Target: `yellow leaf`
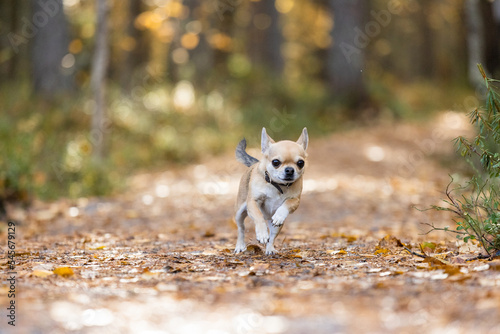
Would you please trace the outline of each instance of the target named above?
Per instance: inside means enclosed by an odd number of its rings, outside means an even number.
[[[332,254],[336,255],[334,254],[346,255],[347,253],[347,251],[343,250],[327,250],[326,253],[328,254]]]
[[[451,265],[447,265],[443,267],[443,268],[445,272],[446,273],[450,276],[457,274],[460,274],[461,272],[459,267]]]
[[[346,235],[348,236],[344,236],[347,242],[350,243],[351,243],[357,240],[357,237],[352,235]]]
[[[74,273],[72,269],[68,267],[57,267],[59,268],[55,268],[53,271],[54,274],[64,277],[69,277],[74,275]]]
[[[376,255],[383,254],[388,254],[390,251],[386,248],[382,248],[377,250],[373,253]]]

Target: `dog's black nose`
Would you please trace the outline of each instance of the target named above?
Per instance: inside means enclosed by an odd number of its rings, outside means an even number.
[[[286,167],[285,170],[285,174],[288,176],[290,176],[294,174],[294,168],[290,167]]]

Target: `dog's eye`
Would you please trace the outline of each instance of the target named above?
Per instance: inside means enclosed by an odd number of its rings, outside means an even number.
[[[303,168],[305,163],[304,160],[299,160],[297,161],[297,165],[299,168]]]
[[[281,163],[278,159],[274,159],[273,161],[272,159],[272,163],[273,167],[277,168],[278,167],[282,164]]]

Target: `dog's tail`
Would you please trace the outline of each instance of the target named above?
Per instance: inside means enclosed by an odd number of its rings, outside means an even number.
[[[246,152],[246,147],[247,145],[245,137],[239,143],[237,146],[235,154],[237,160],[246,166],[249,167],[253,165],[258,162],[259,162],[259,160],[251,156]]]

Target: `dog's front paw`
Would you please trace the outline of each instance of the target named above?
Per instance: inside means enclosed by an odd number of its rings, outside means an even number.
[[[266,249],[265,254],[268,255],[273,255],[277,254],[277,252],[273,245],[268,244],[266,247]]]
[[[272,224],[275,226],[282,226],[289,213],[287,208],[282,206],[278,208],[272,218]]]
[[[246,244],[237,244],[234,251],[234,254],[236,254],[246,251],[247,247],[246,248]]]
[[[267,244],[269,241],[269,233],[266,226],[264,224],[263,228],[256,228],[256,237],[259,242],[263,244]]]

